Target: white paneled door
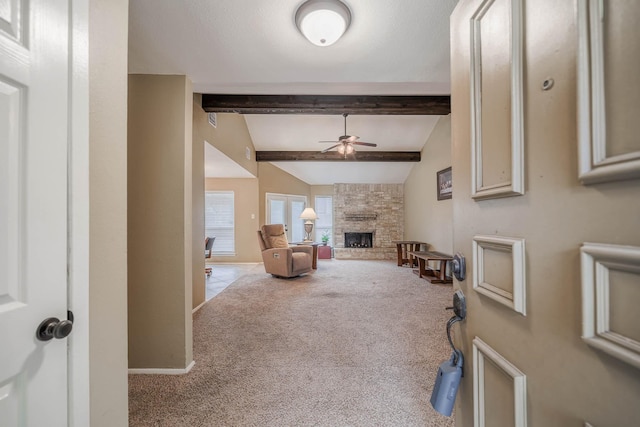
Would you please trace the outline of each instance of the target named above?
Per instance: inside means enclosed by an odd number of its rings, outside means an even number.
[[[47,318],[67,319],[67,179],[69,88],[69,3],[64,1],[0,0],[0,426],[68,426],[67,379],[67,338],[54,338],[44,342],[36,338],[36,331],[40,323]],[[49,332],[60,335],[68,332],[52,323]]]

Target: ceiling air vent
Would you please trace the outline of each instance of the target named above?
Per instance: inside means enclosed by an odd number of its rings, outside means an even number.
[[[208,113],[208,118],[209,124],[215,128],[217,128],[217,117],[216,113]]]

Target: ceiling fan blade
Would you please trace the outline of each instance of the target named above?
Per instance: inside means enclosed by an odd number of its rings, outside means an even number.
[[[338,150],[338,151],[346,156],[354,154],[356,151],[353,145],[360,145],[364,146],[377,147],[377,144],[364,142],[358,142],[360,137],[356,135],[351,135],[347,134],[346,121],[348,114],[344,113],[343,115],[344,119],[344,134],[338,138],[338,141],[318,141],[321,143],[331,143],[336,144],[331,147],[323,150],[322,149],[321,153],[325,153],[337,147],[344,147]]]
[[[334,148],[338,147],[343,144],[340,143],[325,149],[321,151],[321,153],[325,153],[333,149]]]

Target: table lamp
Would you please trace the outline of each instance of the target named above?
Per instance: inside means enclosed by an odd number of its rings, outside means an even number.
[[[306,235],[304,241],[308,242],[312,241],[311,237],[311,233],[313,229],[313,224],[312,220],[316,220],[318,218],[313,208],[308,207],[304,209],[300,216],[300,218],[305,220],[304,227]]]

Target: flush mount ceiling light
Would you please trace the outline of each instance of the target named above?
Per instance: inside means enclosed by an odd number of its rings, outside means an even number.
[[[350,24],[351,14],[348,7],[339,0],[308,0],[300,6],[296,12],[295,17],[296,24],[301,33],[312,43],[318,46],[329,46],[335,43],[344,33]]]

